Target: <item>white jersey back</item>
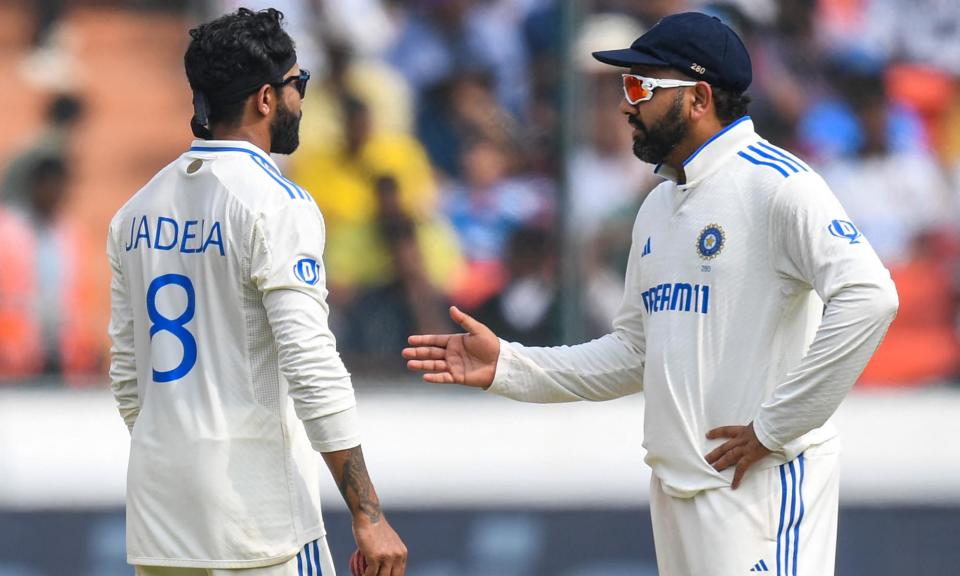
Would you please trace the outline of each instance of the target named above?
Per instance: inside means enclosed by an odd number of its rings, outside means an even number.
[[[108,251],[114,271],[112,332],[117,343],[132,335],[138,413],[132,431],[127,500],[128,559],[135,564],[229,568],[271,565],[294,555],[303,543],[323,536],[318,483],[319,459],[294,413],[286,379],[280,373],[275,343],[261,297],[267,290],[292,288],[325,302],[322,265],[323,223],[313,198],[283,176],[267,154],[247,142],[200,142],[158,174],[119,211],[111,224]],[[115,389],[124,381],[122,351],[117,352],[111,371]],[[124,323],[124,305],[131,315]],[[349,378],[336,357],[343,378]]]

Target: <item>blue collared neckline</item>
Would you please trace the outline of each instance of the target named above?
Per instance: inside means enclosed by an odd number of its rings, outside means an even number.
[[[749,115],[745,115],[725,127],[714,134],[702,144],[683,162],[683,166],[685,167],[706,147],[718,138],[736,126],[746,121],[753,121]]]
[[[279,175],[280,169],[271,156],[255,145],[248,141],[240,140],[194,140],[189,150],[193,152],[240,152],[256,156],[262,161],[268,163]]]

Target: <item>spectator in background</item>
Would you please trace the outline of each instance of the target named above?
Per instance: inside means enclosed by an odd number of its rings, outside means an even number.
[[[577,36],[574,63],[582,79],[578,84],[587,103],[578,130],[577,144],[567,163],[569,204],[567,229],[575,238],[581,275],[584,279],[583,303],[588,335],[602,335],[609,330],[623,295],[623,281],[633,222],[639,207],[649,191],[660,181],[649,165],[637,162],[632,152],[632,135],[617,106],[623,97],[617,70],[596,61],[590,54],[613,45],[628,45],[644,31],[633,19],[619,14],[596,14],[587,19]]]
[[[884,62],[889,94],[893,100],[909,106],[922,121],[928,141],[945,164],[949,165],[960,159],[960,14],[960,3],[947,0],[867,0],[856,2],[845,0],[820,0],[818,8],[820,33],[827,38],[836,51],[858,54],[861,59]]]
[[[45,125],[36,138],[21,152],[12,159],[3,174],[0,184],[0,202],[25,209],[29,202],[28,193],[30,175],[39,163],[51,159],[66,159],[70,157],[73,134],[78,123],[82,120],[84,113],[84,103],[76,96],[69,94],[60,94],[53,98],[47,108]]]
[[[405,134],[373,131],[370,111],[365,103],[352,95],[346,95],[340,100],[344,123],[342,140],[324,143],[314,142],[291,158],[291,168],[297,181],[313,193],[327,224],[325,259],[331,286],[331,298],[341,307],[346,306],[358,290],[390,283],[396,278],[389,247],[377,233],[377,220],[380,208],[376,183],[379,176],[390,175],[396,183],[397,202],[405,215],[417,223],[416,232],[428,278],[435,287],[444,292],[460,263],[458,247],[452,232],[436,211],[436,192],[431,167],[424,151],[416,140]]]
[[[957,193],[949,187],[935,156],[923,142],[918,123],[904,124],[910,121],[910,111],[894,104],[887,99],[882,70],[868,74],[848,70],[834,75],[840,93],[844,96],[843,106],[848,116],[849,129],[843,133],[843,143],[837,146],[841,153],[822,163],[822,174],[883,261],[891,267],[912,260],[916,238],[929,231],[953,227],[958,213]]]
[[[53,37],[57,26],[61,18],[65,2],[62,0],[34,0],[29,4],[33,9],[33,14],[35,26],[33,37],[33,44],[35,48],[41,48],[50,46],[53,42]]]
[[[25,3],[30,9],[34,27],[31,40],[31,46],[20,64],[20,74],[33,86],[53,91],[75,86],[80,68],[80,63],[73,57],[73,52],[76,48],[75,38],[64,24],[64,10],[67,4],[64,0],[33,0]]]
[[[453,300],[464,307],[473,308],[490,297],[502,287],[505,280],[505,263],[508,239],[513,231],[526,225],[551,223],[553,215],[553,191],[546,182],[517,171],[516,159],[520,156],[489,139],[480,136],[467,144],[462,159],[463,180],[450,185],[443,191],[444,211],[454,227],[467,261],[467,269],[454,290]]]
[[[396,26],[383,0],[351,0],[347,3],[340,0],[317,0],[322,7],[321,13],[326,25],[327,33],[335,33],[364,59],[378,58],[386,52],[397,34]],[[388,5],[392,0],[387,0]]]
[[[403,133],[390,133],[374,130],[372,115],[367,104],[352,94],[344,94],[339,100],[343,124],[341,129],[342,137],[332,141],[312,141],[310,145],[291,158],[291,168],[296,179],[314,191],[315,198],[332,228],[343,222],[371,222],[377,212],[377,199],[373,185],[375,177],[380,174],[393,174],[399,185],[400,203],[410,215],[430,214],[435,207],[437,193],[430,164],[424,150],[415,139]]]
[[[410,330],[431,327],[448,330],[451,326],[445,312],[447,304],[446,298],[429,278],[424,262],[420,238],[423,234],[423,225],[411,218],[401,205],[398,182],[391,175],[382,175],[376,179],[375,187],[378,204],[377,216],[373,224],[375,236],[389,254],[389,263],[384,264],[393,272],[385,283],[363,287],[339,331],[339,341],[346,353],[365,354],[367,361],[395,361],[396,350],[406,345],[406,337]],[[437,238],[438,243],[447,241]]]
[[[317,86],[304,102],[302,151],[310,151],[327,146],[332,142],[344,142],[344,110],[342,104],[345,99],[356,98],[368,108],[370,113],[371,133],[410,134],[413,122],[413,108],[411,91],[404,78],[395,70],[380,60],[368,58],[357,58],[353,46],[333,32],[324,37],[325,59],[326,65],[324,74],[318,76]]]
[[[398,35],[388,54],[388,61],[405,76],[418,96],[462,72],[465,66],[491,71],[495,78],[495,91],[498,102],[515,116],[520,116],[524,110],[529,94],[527,55],[522,30],[523,19],[526,14],[505,0],[411,0],[405,13],[401,12]]]
[[[493,90],[493,77],[483,70],[467,70],[437,86],[421,97],[421,104],[417,117],[417,136],[424,145],[432,161],[442,176],[454,179],[462,178],[463,156],[467,141],[482,137],[503,148],[515,147],[521,138],[519,123],[498,103]]]
[[[546,231],[537,227],[517,228],[510,236],[505,263],[507,281],[500,291],[477,308],[475,316],[507,341],[523,341],[535,346],[551,346],[561,343],[559,299],[554,241]]]
[[[83,267],[90,257],[78,229],[63,212],[69,184],[69,174],[65,161],[60,158],[43,158],[35,162],[26,176],[25,205],[21,208],[0,208],[0,245],[7,247],[0,251],[0,339],[0,379],[22,379],[45,375],[66,377],[70,382],[81,382],[79,378],[100,368],[102,352],[97,328],[89,317],[92,288]]]
[[[790,147],[797,145],[795,130],[799,120],[813,103],[829,94],[829,83],[822,65],[827,47],[818,34],[816,0],[715,0],[708,4],[710,14],[716,15],[729,24],[740,34],[752,55],[754,82],[751,88],[751,116],[756,124],[764,127],[764,133],[773,141],[781,141]],[[806,149],[803,153],[809,156],[822,151]]]
[[[865,74],[847,70],[834,75],[851,115],[851,127],[848,145],[854,151],[825,164],[822,172],[851,217],[889,268],[900,293],[900,312],[861,378],[865,385],[920,385],[956,377],[959,373],[960,343],[957,336],[957,287],[956,282],[958,193],[947,182],[934,154],[916,138],[909,139],[898,137],[896,122],[910,112],[888,100],[882,73]]]
[[[838,34],[834,41],[838,43],[855,43],[857,47],[879,58],[892,61],[898,59],[940,69],[955,76],[960,75],[960,3],[950,0],[868,0],[858,3],[864,11],[859,14],[857,32],[852,34],[849,28]],[[841,4],[836,0],[832,0],[823,4]]]

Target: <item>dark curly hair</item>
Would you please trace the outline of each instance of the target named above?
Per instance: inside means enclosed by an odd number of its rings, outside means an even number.
[[[748,114],[748,108],[751,98],[747,95],[741,92],[735,92],[728,89],[712,86],[712,89],[716,115],[722,126],[726,126],[738,119]]]
[[[283,13],[272,8],[255,12],[241,7],[237,12],[225,15],[190,30],[191,41],[184,56],[186,74],[191,87],[210,93],[229,84],[239,77],[253,77],[270,78],[278,66],[295,56],[294,40],[282,29]],[[235,101],[227,102],[210,99],[209,120],[211,124],[225,123],[230,124],[239,120],[242,115],[245,99],[249,93]]]

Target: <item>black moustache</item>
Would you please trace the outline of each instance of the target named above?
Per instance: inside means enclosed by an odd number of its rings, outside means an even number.
[[[633,117],[629,117],[631,118],[628,118],[628,123],[634,127],[645,132],[647,131],[644,125],[638,120]]]

